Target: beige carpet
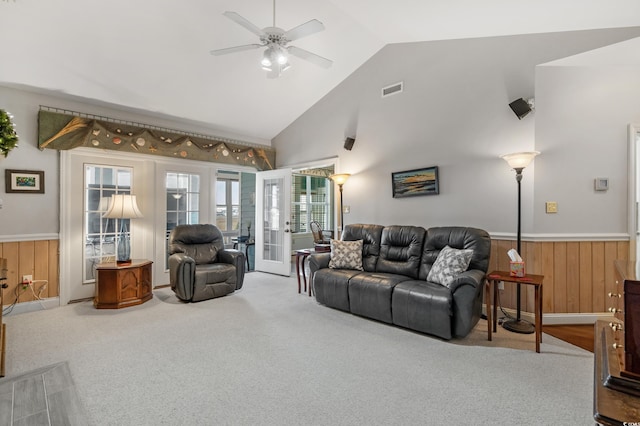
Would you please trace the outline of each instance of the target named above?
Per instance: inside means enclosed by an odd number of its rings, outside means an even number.
[[[145,304],[120,310],[96,310],[89,301],[45,311],[5,316],[11,339],[7,348],[7,375],[17,374],[56,362],[67,361],[90,424],[101,425],[339,425],[440,424],[489,425],[592,425],[593,354],[544,334],[540,355],[534,351],[534,335],[519,335],[499,329],[492,342],[487,342],[486,322],[481,322],[467,338],[446,341],[321,306],[306,295],[298,294],[296,279],[252,272],[247,274],[243,290],[222,298],[188,305],[177,300],[170,289],[154,289],[154,298]]]

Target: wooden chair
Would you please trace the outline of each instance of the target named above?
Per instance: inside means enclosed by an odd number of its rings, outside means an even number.
[[[320,224],[316,221],[310,221],[310,228],[313,235],[314,240],[314,244],[330,244],[330,240],[333,236],[332,231],[323,231]]]

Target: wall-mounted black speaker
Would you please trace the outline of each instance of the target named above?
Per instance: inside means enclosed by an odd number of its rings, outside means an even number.
[[[350,151],[352,149],[356,139],[348,137],[345,139],[344,148],[345,149]]]
[[[509,104],[510,107],[519,119],[521,119],[527,115],[528,113],[532,111],[531,107],[528,102],[521,98],[514,101]]]

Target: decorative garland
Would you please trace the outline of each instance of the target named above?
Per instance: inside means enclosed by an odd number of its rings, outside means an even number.
[[[6,157],[11,150],[17,146],[18,140],[18,136],[15,130],[15,126],[11,120],[13,116],[4,110],[0,109],[0,153]]]

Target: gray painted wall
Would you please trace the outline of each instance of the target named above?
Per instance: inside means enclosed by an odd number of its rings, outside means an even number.
[[[640,67],[582,67],[540,66],[538,70],[536,80],[537,111],[536,116],[536,147],[543,153],[536,162],[536,170],[534,203],[539,207],[549,200],[558,202],[558,213],[553,215],[547,214],[541,209],[535,209],[534,226],[537,232],[560,233],[627,233],[628,125],[640,123]],[[595,177],[609,177],[610,190],[597,193],[594,188]]]
[[[552,134],[557,123],[550,114],[533,113],[519,121],[507,105],[516,98],[537,96],[535,75],[536,65],[638,36],[640,28],[633,28],[401,44],[387,46],[276,137],[272,143],[276,149],[278,166],[302,163],[336,155],[340,157],[340,171],[354,174],[344,186],[344,205],[351,205],[351,213],[345,216],[345,223],[413,224],[427,226],[456,224],[481,227],[491,232],[514,233],[516,228],[516,191],[515,174],[499,156],[506,153],[537,149],[545,151],[523,174],[523,233],[570,232],[560,221],[572,222],[571,232],[595,232],[590,223],[557,214],[552,228],[544,221],[536,221],[548,194],[538,189],[538,168],[546,161],[552,162],[553,152],[544,145],[538,146],[535,130]],[[440,169],[440,195],[398,199],[392,199],[390,176],[393,172],[435,165]],[[544,187],[556,185],[577,166],[565,164],[563,168],[545,169]],[[620,232],[619,222],[625,222],[617,210],[604,212],[602,232]],[[381,99],[380,88],[404,80],[404,93]],[[353,151],[343,150],[344,137],[356,135]],[[554,101],[546,91],[541,103]],[[571,201],[557,198],[561,209]],[[599,128],[598,117],[591,117],[593,127]],[[553,84],[545,79],[540,84]],[[593,155],[600,158],[602,151]]]

